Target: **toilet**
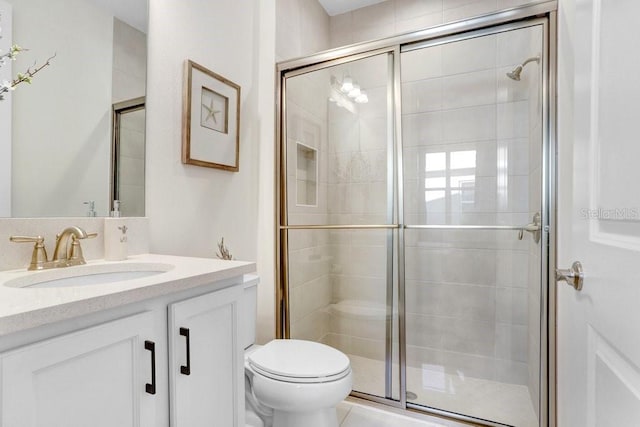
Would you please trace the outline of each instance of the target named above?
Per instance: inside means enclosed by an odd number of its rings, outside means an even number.
[[[255,332],[258,277],[246,275],[242,305],[243,317],[241,336],[245,349],[245,423],[247,427],[338,427],[336,407],[352,390],[352,374],[349,359],[345,354],[324,344],[305,340],[281,339],[274,340],[262,346],[255,345]]]

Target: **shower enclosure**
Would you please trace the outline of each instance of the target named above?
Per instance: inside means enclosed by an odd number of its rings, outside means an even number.
[[[279,332],[282,337],[319,341],[345,352],[350,358],[354,374],[354,396],[485,424],[525,427],[548,426],[547,299],[550,198],[549,194],[550,104],[549,100],[550,36],[554,12],[528,7],[280,64],[279,263]]]

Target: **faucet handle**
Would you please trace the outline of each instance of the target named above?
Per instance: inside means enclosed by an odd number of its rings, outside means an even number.
[[[97,237],[99,233],[96,232],[92,233],[87,233],[85,237],[78,237],[72,234],[72,243],[69,258],[70,263],[73,265],[86,264],[83,253],[82,248],[80,244],[80,240],[85,239],[89,239]]]
[[[34,248],[32,254],[32,258],[28,270],[39,270],[44,269],[44,265],[48,262],[48,258],[44,244],[44,237],[40,236],[30,237],[32,236],[10,236],[9,241],[17,243],[35,243]]]
[[[82,237],[80,236],[72,235],[72,237],[73,241],[96,238],[98,235],[97,231],[93,233],[86,233],[86,236]]]

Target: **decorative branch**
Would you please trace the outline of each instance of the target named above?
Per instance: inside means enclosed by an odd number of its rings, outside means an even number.
[[[232,255],[229,251],[229,250],[224,244],[224,237],[222,237],[222,241],[217,244],[219,251],[220,252],[215,254],[218,259],[228,260],[232,260],[233,259]]]
[[[11,87],[13,88],[19,84],[25,82],[31,84],[33,76],[46,67],[50,65],[50,61],[58,55],[55,52],[54,55],[48,58],[43,64],[38,67],[36,67],[37,62],[34,62],[33,66],[37,68],[32,69],[30,66],[24,73],[18,73],[17,78],[12,81]]]
[[[44,63],[37,67],[37,62],[34,62],[33,66],[28,68],[24,73],[18,73],[16,78],[10,82],[6,81],[0,82],[0,100],[4,100],[4,94],[15,89],[16,86],[21,83],[26,83],[31,84],[33,76],[34,76],[40,71],[51,64],[51,60],[56,57],[57,53],[47,59]],[[14,44],[7,53],[0,55],[0,67],[4,64],[7,59],[15,60],[18,53],[29,50]]]

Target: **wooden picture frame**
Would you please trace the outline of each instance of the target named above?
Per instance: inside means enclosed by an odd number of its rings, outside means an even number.
[[[235,172],[239,171],[240,111],[241,87],[235,83],[190,60],[185,60],[185,75],[183,91],[182,158],[182,163],[205,167],[216,168]]]

